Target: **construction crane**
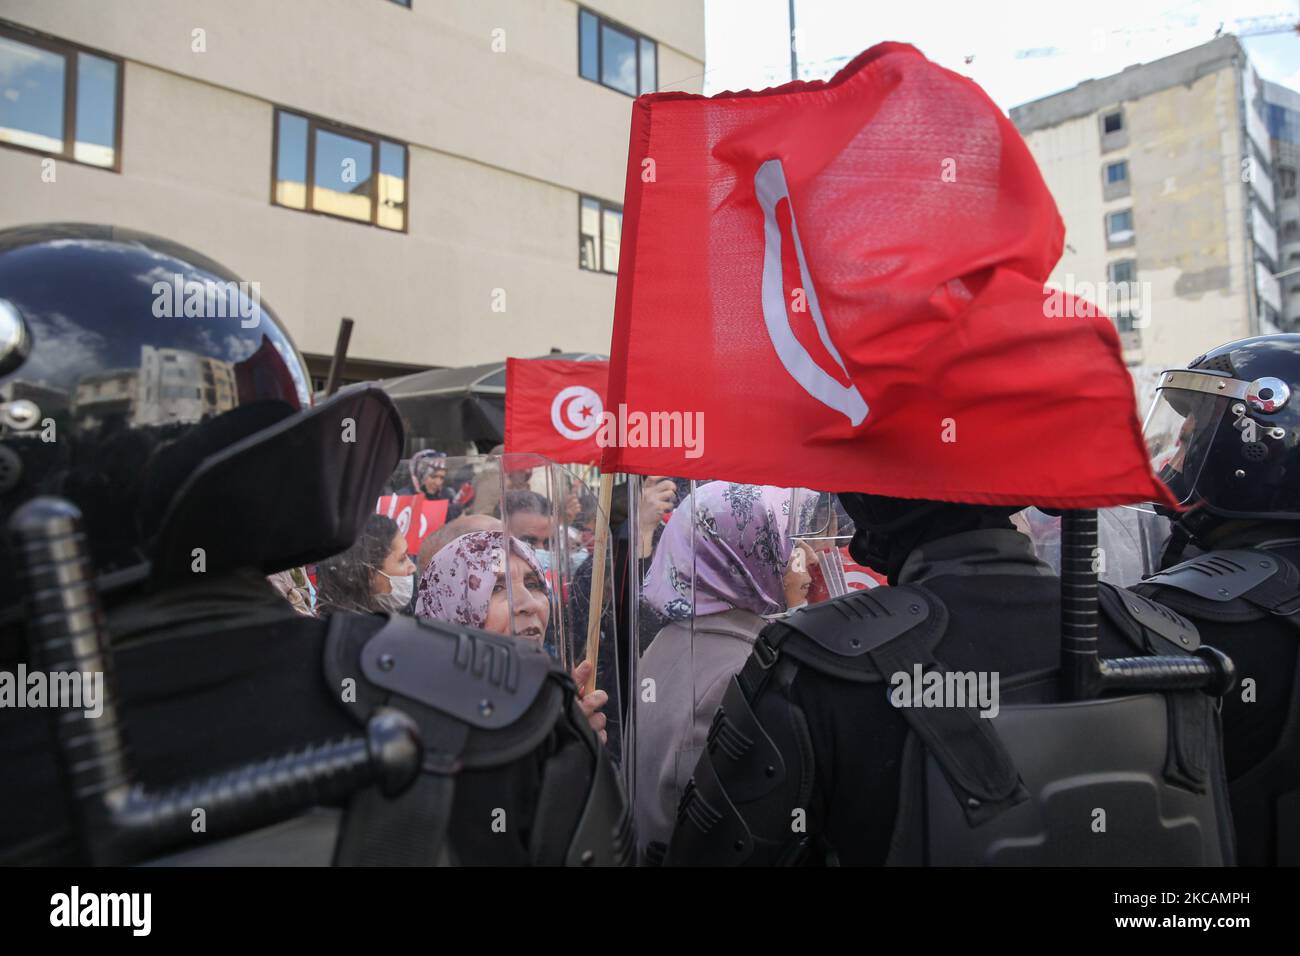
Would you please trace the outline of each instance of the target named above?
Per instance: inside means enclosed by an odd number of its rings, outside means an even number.
[[[1271,16],[1238,18],[1230,23],[1220,22],[1214,33],[1215,38],[1227,32],[1233,34],[1240,38],[1289,33],[1300,35],[1300,20],[1293,16],[1275,15]],[[1039,47],[1018,50],[1014,52],[1015,59],[1025,59],[1056,56],[1066,51],[1055,47]],[[1120,37],[1152,32],[1153,28],[1120,28],[1108,31],[1106,35]]]
[[[1274,16],[1270,17],[1256,17],[1244,18],[1234,21],[1235,27],[1230,31],[1240,38],[1273,34],[1290,33],[1300,34],[1300,21],[1286,16]],[[1216,36],[1223,30],[1223,23],[1218,30]]]

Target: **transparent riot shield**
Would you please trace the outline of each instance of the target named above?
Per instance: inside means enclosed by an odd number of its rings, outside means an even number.
[[[848,549],[856,527],[835,494],[800,488],[793,491],[790,518],[790,536],[796,541],[787,575],[787,590],[803,587],[806,575],[806,603],[817,603],[858,590],[877,586],[883,582],[883,577],[856,562]]]
[[[411,515],[394,507],[390,515],[384,499],[380,499],[373,514],[369,515],[353,545],[344,551],[301,570],[313,587],[308,589],[308,597],[314,596],[313,614],[326,617],[338,613],[383,613],[391,615],[410,614],[414,594],[416,568],[410,557],[407,534]],[[283,594],[293,604],[292,594]]]
[[[808,603],[816,603],[859,590],[874,588],[887,583],[885,575],[859,562],[853,557],[850,548],[856,528],[852,519],[842,505],[838,494],[797,488],[791,518],[791,535],[812,552],[816,560],[808,563],[811,582],[808,594]],[[792,571],[797,570],[798,561],[793,561]]]
[[[633,540],[630,577],[637,582],[633,645],[635,649],[627,770],[640,850],[644,858],[657,859],[670,839],[677,808],[704,748],[712,719],[732,679],[750,656],[754,640],[771,617],[787,611],[786,580],[796,542],[791,536],[791,490],[721,481],[691,482],[685,489],[657,476],[629,483],[629,527]]]
[[[1101,581],[1120,587],[1127,587],[1160,570],[1161,553],[1172,529],[1169,520],[1148,507],[1120,506],[1098,510],[1098,542],[1093,561]],[[1029,507],[1012,518],[1018,529],[1030,537],[1038,557],[1060,574],[1060,516]]]
[[[346,552],[321,563],[322,600],[342,595],[328,613],[377,612],[412,614],[416,622],[396,620],[390,633],[417,641],[428,631],[417,622],[437,622],[460,631],[485,631],[535,645],[572,676],[579,689],[576,709],[557,717],[563,725],[586,722],[615,758],[621,745],[619,659],[614,609],[613,547],[606,510],[599,507],[600,476],[582,469],[567,469],[536,455],[426,456],[397,472],[419,480],[419,492],[404,484],[368,503],[367,533]],[[572,774],[574,799],[587,800],[592,783],[590,762],[580,758],[585,745],[562,727],[536,754],[549,781]],[[450,673],[429,673],[430,687],[474,679],[447,661]],[[520,793],[500,806],[534,809],[535,793]],[[469,506],[481,498],[495,503],[489,513],[476,513]],[[477,654],[471,670],[501,657]],[[414,587],[399,584],[401,573],[415,577]],[[586,664],[589,632],[594,634],[590,665]],[[489,822],[490,803],[479,820],[485,828]],[[593,585],[594,568],[603,568],[602,580]],[[595,555],[598,542],[605,556],[598,564]],[[481,686],[471,699],[481,701]]]
[[[599,476],[588,470],[560,466],[537,454],[513,454],[445,458],[445,501],[459,505],[454,516],[411,542],[419,572],[414,610],[417,616],[472,626],[537,642],[552,658],[573,675],[592,726],[608,738],[612,719],[615,756],[619,750],[620,658],[616,641],[613,553],[607,510],[599,508]],[[593,555],[598,546],[604,549],[599,565]]]

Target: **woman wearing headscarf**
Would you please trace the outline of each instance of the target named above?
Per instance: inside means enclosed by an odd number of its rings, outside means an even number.
[[[512,536],[508,538],[513,559],[505,561],[506,533],[499,531],[480,531],[459,536],[432,556],[417,586],[416,616],[522,637],[542,644],[550,618],[550,602],[544,574],[530,547]],[[605,691],[597,690],[585,695],[581,692],[590,674],[591,665],[584,661],[574,670],[572,676],[579,689],[579,703],[588,720],[603,742],[607,739],[605,715],[599,712],[609,698]]]
[[[423,494],[427,500],[448,500],[448,509],[445,521],[450,522],[460,516],[464,507],[459,492],[446,487],[448,458],[445,453],[431,449],[426,449],[415,454],[410,460],[409,469],[411,478],[412,494]]]
[[[635,675],[642,692],[637,694],[635,799],[636,833],[643,848],[653,841],[664,845],[672,832],[677,804],[704,747],[709,727],[731,676],[741,669],[768,617],[801,602],[807,586],[802,560],[791,563],[795,551],[808,556],[790,537],[791,490],[718,481],[700,485],[674,511],[656,547],[642,591],[642,600],[670,622],[650,641]]]

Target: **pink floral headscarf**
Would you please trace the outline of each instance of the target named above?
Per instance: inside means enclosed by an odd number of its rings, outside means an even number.
[[[419,581],[416,616],[482,628],[486,622],[492,593],[498,578],[497,568],[503,567],[502,555],[506,536],[502,531],[480,531],[462,535],[446,545],[431,558]],[[517,539],[510,538],[514,554],[526,561],[531,569],[544,581],[545,576],[530,547]]]

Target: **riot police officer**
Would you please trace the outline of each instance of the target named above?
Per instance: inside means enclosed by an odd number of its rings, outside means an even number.
[[[5,862],[384,863],[616,863],[627,857],[627,810],[615,772],[575,702],[574,683],[535,644],[466,627],[367,614],[336,614],[328,620],[299,614],[270,587],[265,575],[322,560],[350,546],[402,451],[401,420],[383,391],[363,384],[313,404],[306,364],[256,288],[195,251],[156,237],[112,227],[69,224],[9,229],[0,234],[0,511],[8,530],[0,556],[0,671],[32,673],[70,663],[100,669],[108,683],[101,714],[6,708],[1,712],[0,856]]]
[[[741,672],[731,679],[677,813],[667,864],[1080,864],[1225,863],[1233,858],[1212,699],[1201,690],[1059,704],[1061,584],[1010,520],[1017,508],[906,500],[858,493],[838,496],[856,526],[849,549],[855,560],[887,575],[890,586],[857,591],[780,616],[761,631]],[[1176,615],[1158,615],[1147,601],[1136,599],[1122,605],[1104,602],[1098,645],[1105,656],[1185,653],[1195,634]]]
[[[1300,865],[1300,543],[1300,335],[1282,334],[1230,342],[1201,355],[1183,369],[1164,372],[1144,430],[1156,470],[1186,510],[1164,513],[1172,523],[1155,574],[1132,588],[1193,621],[1203,639],[1226,652],[1236,662],[1241,686],[1224,698],[1222,714],[1227,767],[1241,863]]]

